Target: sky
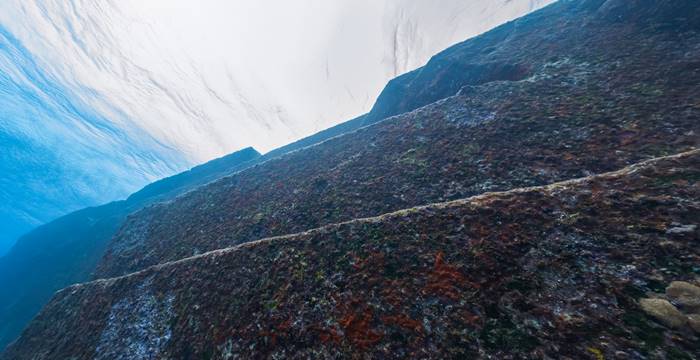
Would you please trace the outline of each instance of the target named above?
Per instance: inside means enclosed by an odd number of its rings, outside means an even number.
[[[20,234],[40,224],[77,209],[123,198],[147,183],[250,145],[263,153],[367,112],[388,80],[422,65],[434,54],[450,46],[552,2],[548,0],[172,0],[3,0],[0,4],[0,142],[0,254]]]

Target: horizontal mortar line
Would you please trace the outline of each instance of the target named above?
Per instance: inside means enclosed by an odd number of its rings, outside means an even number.
[[[147,268],[117,277],[93,280],[89,282],[72,285],[56,292],[56,294],[66,291],[78,289],[85,286],[100,285],[106,287],[121,279],[134,277],[191,262],[204,258],[214,257],[238,251],[263,244],[284,240],[288,240],[324,232],[347,225],[365,223],[376,223],[392,217],[400,217],[425,210],[436,209],[443,209],[462,206],[472,203],[478,205],[489,200],[504,198],[516,194],[521,194],[536,191],[548,191],[565,188],[574,185],[585,183],[594,179],[614,178],[626,174],[632,174],[650,164],[668,160],[679,159],[696,155],[700,155],[700,149],[695,149],[672,155],[648,159],[622,168],[614,171],[573,179],[556,182],[546,185],[519,188],[497,192],[488,192],[470,197],[446,202],[433,203],[395,211],[376,216],[370,217],[353,219],[348,221],[325,225],[320,227],[297,233],[276,236],[248,242],[225,248],[214,250],[201,254],[151,266]]]
[[[222,184],[226,181],[247,174],[257,168],[265,166],[275,161],[307,151],[320,148],[339,139],[348,136],[352,136],[379,126],[383,124],[389,124],[394,121],[399,121],[405,118],[411,117],[431,109],[436,106],[465,95],[455,94],[422,106],[413,110],[387,117],[372,123],[364,125],[351,131],[333,136],[316,143],[310,144],[273,157],[267,158],[267,153],[261,155],[262,161],[236,171],[189,190],[171,199],[160,201],[150,204],[128,216],[130,217],[145,209],[158,207],[171,204],[182,198],[203,188]],[[474,87],[480,87],[487,84],[482,84]]]

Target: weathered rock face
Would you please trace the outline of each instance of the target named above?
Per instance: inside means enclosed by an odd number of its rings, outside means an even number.
[[[687,318],[673,305],[668,300],[662,299],[641,299],[640,304],[643,310],[651,316],[655,318],[672,328],[681,328],[687,324]]]
[[[700,314],[692,314],[688,316],[688,320],[689,326],[691,326],[695,332],[699,333],[700,335]]]
[[[495,81],[515,81],[526,77],[529,71],[549,61],[552,56],[562,56],[562,50],[569,51],[577,45],[567,42],[575,39],[584,40],[580,36],[593,36],[604,41],[610,41],[606,37],[613,34],[606,29],[611,23],[632,24],[648,31],[657,31],[663,29],[675,31],[700,30],[700,14],[695,0],[560,0],[559,2],[539,12],[502,26],[487,33],[446,50],[432,58],[425,67],[392,80],[379,97],[372,110],[364,120],[369,123],[406,112],[455,94],[461,87],[479,85]],[[584,23],[588,26],[597,27],[599,34],[590,34],[588,29],[577,26]],[[566,31],[582,31],[576,37]]]
[[[598,15],[609,20],[618,21],[633,21],[654,26],[662,26],[686,29],[700,29],[700,17],[698,11],[693,11],[693,7],[697,7],[695,0],[590,0],[589,3],[599,3],[597,11]]]
[[[76,358],[112,358],[104,354],[135,354],[147,348],[151,358],[199,359],[204,358],[454,358],[487,357],[551,358],[624,357],[691,358],[700,351],[700,339],[690,328],[670,327],[643,312],[645,294],[665,287],[675,281],[691,281],[700,270],[699,231],[676,233],[666,231],[680,224],[695,225],[700,217],[700,149],[688,153],[649,161],[612,173],[547,186],[486,195],[401,211],[383,216],[324,227],[304,233],[263,240],[159,266],[124,277],[74,286],[60,292],[5,354],[4,359]]]
[[[397,357],[429,358],[494,357],[693,358],[699,351],[693,288],[687,286],[699,275],[698,151],[641,165],[621,172],[553,186],[494,194],[419,208],[414,206],[460,199],[490,191],[505,191],[612,171],[646,159],[688,151],[700,146],[700,31],[700,8],[691,1],[565,1],[441,53],[427,67],[389,84],[381,102],[388,115],[423,107],[267,162],[131,216],[113,240],[96,277],[108,277],[144,270],[124,277],[72,287],[60,292],[6,354],[5,358],[270,358]],[[350,130],[379,119],[371,114],[352,122]],[[187,257],[248,242],[252,243],[195,257]],[[401,212],[364,220],[354,220],[409,208]]]
[[[668,326],[677,329],[689,327],[698,332],[698,322],[700,314],[700,288],[694,284],[684,281],[673,281],[666,289],[664,294],[650,294],[653,298],[640,299],[640,304],[644,312]],[[674,235],[685,234],[695,234],[695,224],[684,225],[672,224],[673,227],[667,230],[666,233]],[[684,231],[678,231],[678,229],[684,229]]]
[[[56,291],[74,283],[88,281],[96,266],[104,254],[111,238],[113,237],[128,214],[157,201],[171,199],[182,193],[239,170],[260,157],[259,153],[251,147],[196,167],[189,171],[156,182],[136,193],[126,201],[119,201],[97,207],[81,210],[62,217],[40,227],[22,237],[10,252],[0,259],[0,350],[16,338],[24,327],[48,301]]]
[[[152,207],[132,216],[114,239],[97,272],[97,278],[122,275],[160,263],[267,237],[294,233],[330,224],[430,203],[462,198],[489,191],[500,191],[526,186],[534,186],[609,171],[644,159],[680,152],[700,145],[700,103],[696,100],[700,89],[700,33],[657,25],[678,17],[648,17],[644,22],[612,20],[600,16],[594,5],[578,9],[579,2],[565,1],[447,50],[418,73],[424,80],[409,80],[416,92],[435,91],[438,97],[459,90],[459,94],[433,104],[270,161],[190,193],[170,203]],[[441,93],[442,82],[449,82],[451,91]],[[693,15],[700,10],[688,5],[684,10]],[[409,109],[424,102],[411,102]]]
[[[679,305],[688,312],[696,313],[700,314],[700,287],[686,282],[677,281],[670,284],[670,286],[666,289],[666,293],[670,299]]]

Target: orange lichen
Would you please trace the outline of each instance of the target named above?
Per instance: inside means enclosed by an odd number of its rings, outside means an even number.
[[[291,319],[287,319],[278,324],[268,331],[260,331],[258,335],[261,337],[268,338],[271,345],[276,346],[278,338],[283,337],[287,337],[289,334],[289,330],[291,327],[292,323]]]
[[[484,319],[480,316],[467,309],[458,310],[459,318],[463,323],[475,328],[482,328],[484,324]]]
[[[364,259],[357,256],[352,257],[353,262],[352,266],[354,270],[360,272],[364,270],[371,270],[375,267],[379,267],[384,266],[385,256],[382,252],[372,252]]]
[[[381,318],[384,323],[390,325],[397,325],[407,329],[412,330],[416,332],[423,332],[423,326],[421,322],[413,319],[408,316],[404,314],[397,314],[399,315],[388,316],[384,316]]]
[[[333,343],[337,344],[341,343],[342,339],[342,335],[335,329],[330,329],[318,328],[317,330],[319,333],[319,337],[322,343],[327,344],[332,342]]]
[[[395,280],[388,280],[386,284],[382,290],[382,294],[384,301],[390,304],[395,307],[399,307],[403,303],[406,298],[406,296],[401,290],[406,288],[401,281]]]
[[[381,340],[383,336],[380,332],[371,329],[371,323],[374,317],[372,310],[368,307],[360,312],[349,313],[342,317],[338,322],[343,329],[346,337],[352,344],[360,348],[365,349],[371,346]]]
[[[424,291],[428,293],[433,293],[455,300],[460,299],[461,285],[466,285],[476,289],[481,288],[479,284],[467,280],[457,267],[444,262],[444,253],[440,251],[436,254],[434,267],[428,278],[428,283],[425,288]]]

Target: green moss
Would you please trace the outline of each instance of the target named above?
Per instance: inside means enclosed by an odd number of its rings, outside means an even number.
[[[384,235],[382,231],[378,228],[377,227],[373,227],[373,228],[368,229],[368,237],[375,242],[377,242],[384,239]]]
[[[647,288],[653,292],[660,293],[666,292],[665,291],[667,285],[660,281],[652,279],[648,279],[647,282]]]
[[[401,265],[397,263],[389,261],[389,262],[385,263],[384,270],[384,276],[389,279],[395,279],[402,278],[404,274],[401,270]]]
[[[662,96],[664,93],[663,89],[660,88],[654,84],[648,83],[638,83],[633,85],[631,89],[636,93],[642,96],[655,97]]]
[[[463,147],[461,152],[463,157],[470,157],[481,152],[482,149],[480,144],[479,144],[475,142],[467,142]]]
[[[519,278],[514,278],[505,286],[511,290],[517,290],[521,292],[526,293],[536,289],[536,287],[534,284],[534,280],[527,280]]]
[[[402,164],[407,165],[411,165],[416,166],[420,168],[423,168],[427,166],[427,162],[424,158],[422,152],[416,149],[410,149],[401,155],[397,161]]]
[[[274,311],[278,306],[279,305],[277,301],[273,299],[266,302],[265,302],[264,306],[266,310],[270,311]]]
[[[659,264],[658,268],[663,269],[662,272],[667,275],[674,277],[683,276],[686,274],[692,273],[695,265],[690,263],[683,260],[672,257],[666,256],[660,256],[657,260],[658,265]]]
[[[623,293],[628,296],[633,297],[631,298],[638,299],[644,297],[646,293],[645,289],[641,287],[637,286],[633,284],[627,284],[623,289]]]
[[[325,279],[325,275],[323,271],[319,270],[315,273],[315,277],[318,282],[323,282]]]
[[[205,349],[202,355],[202,358],[206,360],[214,359],[215,357],[215,355],[213,349]]]
[[[652,323],[646,315],[640,311],[632,311],[623,315],[623,321],[626,325],[631,327],[632,332],[635,337],[643,342],[642,348],[646,354],[653,351],[663,344],[664,340],[664,330]]]
[[[673,360],[694,360],[693,356],[690,355],[685,352],[684,352],[677,348],[671,347],[673,348],[668,349],[668,359]]]
[[[691,173],[683,172],[666,175],[660,175],[656,177],[653,181],[654,186],[661,188],[670,188],[676,186],[674,182],[681,181],[686,181],[690,183],[700,182],[700,172],[693,172]],[[665,152],[671,153],[676,150],[669,150]]]
[[[533,350],[540,344],[539,340],[535,337],[518,328],[509,318],[502,317],[495,319],[488,319],[480,335],[480,337],[487,348],[494,350],[499,350],[510,349],[510,351],[525,352],[529,352]]]

